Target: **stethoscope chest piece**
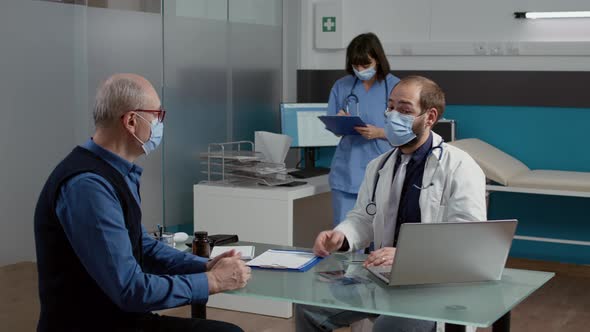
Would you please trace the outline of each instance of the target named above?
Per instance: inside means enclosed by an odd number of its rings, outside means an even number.
[[[366,213],[369,215],[374,216],[376,213],[376,206],[375,202],[370,202],[366,207]]]

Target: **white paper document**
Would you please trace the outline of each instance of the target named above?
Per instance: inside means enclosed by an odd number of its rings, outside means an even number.
[[[292,140],[292,138],[286,135],[277,134],[269,132],[261,131],[255,131],[255,151],[263,154],[265,161],[279,164],[284,163],[285,158],[289,150]]]
[[[336,146],[339,144],[340,138],[329,131],[325,129],[325,124],[317,117],[320,116],[326,115],[326,111],[311,112],[301,112],[297,113],[298,143],[298,145],[303,147],[308,146]]]
[[[252,259],[254,256],[255,247],[253,246],[215,246],[212,250],[210,257],[212,259],[219,255],[220,255],[233,249],[242,254],[241,258],[244,259]]]
[[[270,249],[247,263],[246,265],[251,266],[267,268],[288,269],[301,269],[312,261],[316,259],[316,257],[312,252],[276,250]]]

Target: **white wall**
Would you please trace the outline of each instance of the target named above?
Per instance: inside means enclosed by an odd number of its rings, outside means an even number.
[[[343,69],[345,60],[345,47],[354,36],[369,31],[376,33],[389,53],[401,54],[400,48],[406,45],[423,54],[444,53],[445,49],[458,54],[470,52],[476,43],[482,43],[491,48],[497,43],[503,54],[507,53],[506,46],[510,42],[520,43],[522,53],[541,54],[533,56],[508,56],[504,55],[490,56],[442,55],[412,56],[392,55],[388,56],[393,69],[408,70],[564,70],[569,71],[590,70],[590,56],[544,56],[543,54],[575,53],[581,49],[590,55],[590,19],[542,20],[517,20],[513,18],[514,11],[537,10],[590,10],[590,2],[586,0],[440,0],[367,0],[361,1],[343,0],[343,20],[344,48],[339,50],[319,50],[314,48],[313,30],[314,4],[333,0],[301,0],[301,47],[299,53],[299,69]],[[578,42],[565,45],[538,42],[557,42]]]

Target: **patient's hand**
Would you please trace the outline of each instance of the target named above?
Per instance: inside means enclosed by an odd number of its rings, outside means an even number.
[[[223,257],[212,267],[210,271],[206,273],[207,275],[209,286],[209,293],[213,294],[225,291],[243,288],[251,277],[251,270],[241,259],[241,255],[237,254],[230,257]]]
[[[365,261],[364,264],[365,267],[377,266],[386,265],[392,265],[395,256],[396,248],[392,247],[386,247],[379,249],[372,252]]]
[[[344,233],[338,231],[330,230],[320,232],[315,241],[313,249],[314,254],[318,256],[324,257],[329,255],[334,252],[340,249],[344,243],[345,237]]]
[[[231,250],[217,256],[213,259],[207,263],[207,269],[205,270],[209,271],[222,259],[226,257],[231,257],[235,256],[240,255],[240,253],[234,249]]]

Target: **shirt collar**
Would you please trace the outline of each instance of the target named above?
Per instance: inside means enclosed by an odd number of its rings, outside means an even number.
[[[412,153],[412,156],[410,161],[412,164],[415,163],[419,162],[426,158],[429,153],[431,150],[433,143],[433,137],[432,132],[430,132],[429,137],[426,142],[422,144],[419,148]],[[401,158],[401,154],[400,152],[400,156]]]
[[[139,166],[134,164],[122,158],[116,154],[100,146],[94,142],[92,138],[90,138],[80,147],[82,147],[94,153],[104,160],[117,170],[124,176],[128,176],[130,172],[131,173],[136,173],[141,176],[143,169]]]

